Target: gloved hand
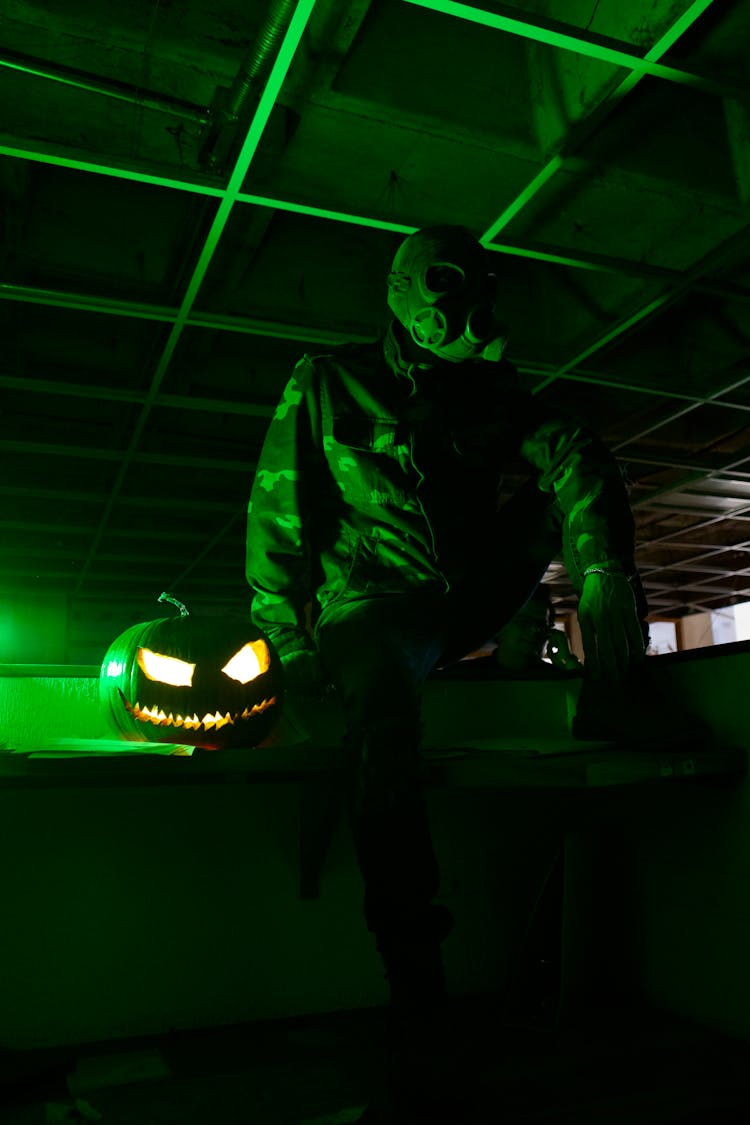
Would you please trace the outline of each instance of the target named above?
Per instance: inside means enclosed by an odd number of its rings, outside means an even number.
[[[626,575],[608,567],[608,572],[590,571],[585,577],[579,603],[578,614],[586,660],[586,672],[591,678],[615,682],[624,679],[629,671],[642,662],[645,657],[645,645],[634,593]]]
[[[284,688],[292,695],[304,699],[321,699],[327,685],[318,651],[306,649],[297,651],[281,657]]]
[[[580,670],[582,666],[577,657],[571,652],[566,634],[560,630],[551,629],[548,636],[546,651],[546,655],[555,668],[562,671],[569,672]]]

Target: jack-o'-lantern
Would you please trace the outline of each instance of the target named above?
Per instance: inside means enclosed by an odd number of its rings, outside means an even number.
[[[111,722],[123,738],[137,742],[181,743],[214,751],[234,746],[257,747],[271,732],[280,717],[282,672],[279,658],[267,638],[249,622],[236,618],[202,618],[189,615],[183,604],[163,593],[158,600],[168,601],[180,608],[180,616],[158,619],[130,626],[112,642],[103,660],[100,675],[100,697]]]

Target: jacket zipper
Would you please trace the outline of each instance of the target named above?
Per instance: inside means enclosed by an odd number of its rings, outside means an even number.
[[[445,587],[444,593],[450,592],[450,584],[446,576],[439,567],[434,532],[419,495],[419,489],[425,478],[416,463],[414,452],[414,434],[413,429],[410,433],[409,448],[409,454],[412,467],[418,476],[415,494],[422,515],[429,532],[432,552],[434,562]],[[407,374],[415,390],[416,385],[411,374],[412,364],[407,370]]]

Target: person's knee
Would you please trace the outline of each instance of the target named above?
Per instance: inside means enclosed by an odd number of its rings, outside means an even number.
[[[416,710],[368,722],[351,731],[347,737],[348,748],[352,756],[351,764],[358,781],[359,798],[372,807],[386,806],[391,809],[412,798],[419,792],[423,778],[423,766],[419,748],[422,735],[422,723]]]

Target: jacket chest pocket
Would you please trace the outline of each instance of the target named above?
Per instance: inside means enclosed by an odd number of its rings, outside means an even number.
[[[354,415],[344,415],[333,418],[332,433],[335,442],[351,449],[369,453],[386,452],[396,445],[397,420],[366,418]]]
[[[402,503],[403,487],[399,479],[401,473],[396,442],[397,421],[390,419],[376,419],[345,415],[332,419],[332,442],[328,456],[334,476],[344,501],[360,509]]]

